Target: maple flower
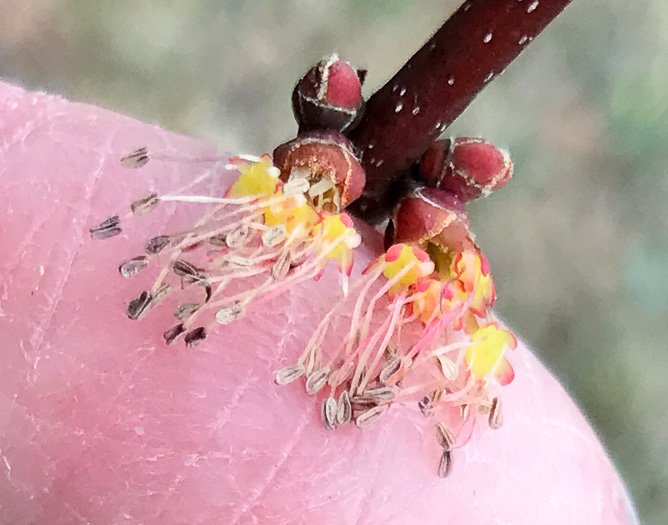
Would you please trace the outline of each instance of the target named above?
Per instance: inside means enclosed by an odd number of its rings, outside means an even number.
[[[131,277],[155,261],[161,269],[153,286],[131,301],[126,310],[131,319],[140,319],[168,294],[195,291],[195,300],[180,303],[173,315],[180,321],[163,335],[169,345],[182,338],[189,347],[201,342],[216,324],[225,325],[242,318],[251,305],[309,279],[319,279],[330,264],[340,273],[343,293],[315,329],[297,362],[275,373],[277,384],[288,384],[304,376],[307,394],[327,393],[323,402],[323,425],[330,430],[353,421],[360,429],[371,425],[395,403],[415,404],[426,417],[436,417],[437,438],[447,452],[466,443],[481,415],[488,415],[489,426],[497,429],[503,421],[499,397],[492,397],[495,387],[508,385],[515,376],[506,352],[518,345],[512,333],[498,325],[491,311],[496,293],[488,262],[475,245],[433,243],[427,238],[394,244],[365,268],[360,276],[349,282],[354,262],[354,250],[362,241],[350,217],[335,206],[323,206],[322,179],[310,176],[306,166],[293,166],[287,174],[278,171],[269,156],[232,158],[227,166],[240,174],[223,192],[223,197],[180,194],[150,195],[131,203],[134,216],[149,213],[164,200],[205,206],[205,214],[189,229],[148,239],[144,254],[124,262],[119,269],[124,277]],[[107,238],[121,233],[121,217],[116,215],[90,231],[94,238]],[[352,314],[344,337],[327,337],[332,322],[345,306]],[[148,152],[134,152],[134,162],[143,165]],[[328,192],[340,191],[332,183],[327,183]],[[201,320],[208,311],[215,320]],[[335,194],[327,202],[339,202]]]
[[[479,418],[486,415],[491,428],[500,428],[503,419],[500,398],[491,396],[495,386],[507,386],[515,375],[505,352],[517,346],[515,336],[492,320],[490,309],[496,296],[487,260],[478,250],[447,252],[438,246],[421,247],[410,243],[400,243],[391,246],[365,269],[361,278],[351,284],[351,293],[332,308],[317,327],[297,363],[276,372],[276,383],[285,385],[304,377],[306,392],[312,396],[327,391],[321,408],[324,428],[332,430],[351,421],[363,429],[379,418],[395,403],[415,403],[425,416],[436,419],[437,438],[446,451],[462,446],[468,441]],[[347,335],[343,340],[326,337],[331,321],[344,304],[349,304],[353,312]]]
[[[309,198],[311,180],[299,171],[283,182],[270,156],[264,155],[260,157],[237,157],[230,159],[224,168],[237,171],[239,175],[223,192],[223,197],[177,193],[162,195],[154,193],[131,204],[131,215],[143,215],[152,211],[164,200],[203,206],[206,210],[191,228],[172,234],[165,234],[153,237],[146,242],[145,253],[121,264],[120,271],[124,277],[132,277],[154,262],[162,266],[154,285],[128,304],[127,313],[131,319],[140,319],[168,295],[185,288],[196,292],[194,300],[181,303],[173,314],[180,322],[165,332],[164,337],[169,345],[183,337],[187,346],[194,346],[204,339],[216,323],[225,325],[243,317],[249,305],[265,297],[273,296],[304,280],[320,278],[329,261],[334,261],[342,275],[342,285],[345,293],[353,263],[353,251],[362,241],[348,215],[321,210]],[[123,165],[135,168],[145,165],[148,160],[175,160],[171,157],[150,153],[144,147],[123,158]],[[121,232],[121,217],[115,216],[90,231],[93,238],[108,238]],[[203,324],[200,320],[205,312],[213,312],[215,319]],[[217,167],[221,159],[209,159]]]

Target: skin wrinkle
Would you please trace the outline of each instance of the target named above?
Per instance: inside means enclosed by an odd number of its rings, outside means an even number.
[[[25,237],[21,243],[17,248],[15,255],[6,266],[8,268],[6,273],[3,277],[2,286],[6,293],[7,288],[12,281],[14,274],[19,267],[21,261],[22,255],[26,250],[28,246],[32,244],[36,233],[41,230],[48,221],[48,217],[44,216],[41,216],[39,221],[32,222],[29,228],[27,228]]]
[[[252,376],[248,376],[248,379],[244,380],[234,391],[230,403],[224,408],[222,421],[217,422],[216,432],[221,432],[229,420],[232,413],[239,405],[244,395],[249,389],[257,384],[260,379],[260,374]],[[278,363],[284,355],[286,351],[285,338],[287,331],[291,324],[289,313],[288,316],[288,324],[282,324],[282,331],[277,358],[266,361],[273,364],[272,368],[276,368]],[[292,302],[292,293],[289,291],[288,296]]]
[[[255,308],[244,320],[194,349],[160,346],[160,327],[170,312],[158,312],[145,321],[133,324],[123,319],[122,304],[137,284],[124,281],[114,274],[115,260],[140,245],[155,220],[148,218],[117,242],[78,245],[53,323],[42,343],[53,345],[53,361],[20,400],[21,414],[13,409],[6,427],[0,428],[0,446],[13,465],[12,482],[24,482],[36,499],[18,495],[0,475],[0,502],[17,525],[78,522],[176,525],[182,523],[226,523],[238,515],[238,524],[296,522],[342,525],[360,522],[410,525],[435,523],[438,515],[469,523],[496,518],[519,524],[518,517],[537,518],[535,503],[527,499],[524,512],[498,500],[484,477],[491,477],[505,493],[528,499],[535,485],[554,490],[555,506],[571,493],[561,474],[549,480],[528,479],[530,463],[521,460],[522,447],[540,422],[535,413],[546,405],[585,436],[590,432],[555,380],[545,373],[523,345],[512,356],[519,378],[503,392],[510,421],[501,431],[480,433],[469,445],[480,459],[468,465],[458,460],[451,480],[436,479],[434,448],[427,435],[430,425],[407,408],[394,408],[369,431],[345,428],[327,434],[314,416],[321,400],[303,394],[303,385],[279,388],[270,383],[274,364],[295,359],[311,333],[309,326],[339,291],[335,272],[328,271],[320,283],[308,285]],[[52,123],[53,134],[68,144],[68,134],[83,133],[94,121],[93,137],[72,150],[74,156],[103,156],[107,162],[97,197],[90,197],[94,222],[116,208],[114,202],[129,203],[138,188],[159,183],[162,189],[183,180],[190,171],[171,165],[151,167],[140,177],[120,171],[111,161],[131,149],[139,136],[168,150],[195,151],[195,144],[104,111],[59,101],[49,114],[58,114],[59,124]],[[583,468],[599,467],[595,474],[588,470],[589,490],[603,501],[615,475],[593,434],[587,450]],[[234,393],[249,376],[256,381],[240,395],[234,410],[224,419],[225,431],[210,431],[219,409],[228,407]],[[17,321],[10,327],[20,345],[28,321],[16,311],[17,283],[5,308]],[[582,454],[582,442],[566,430],[555,427],[552,440],[540,435],[542,448],[559,438]],[[62,205],[69,203],[59,180],[54,179],[47,194]],[[82,332],[60,331],[60,319],[68,320],[74,311]],[[94,295],[87,289],[97,275],[108,275]],[[578,518],[596,520],[596,509],[584,505]],[[356,267],[363,267],[373,252],[363,245]],[[502,474],[511,464],[518,475],[510,484]],[[26,516],[40,505],[36,521]],[[135,425],[145,428],[142,436],[132,431]],[[334,339],[342,332],[337,325],[330,334]],[[524,420],[511,420],[514,414],[528,414]],[[32,158],[28,155],[25,160],[29,176]],[[539,385],[539,395],[526,394]],[[178,220],[172,207],[169,222]],[[524,439],[513,447],[512,436]],[[80,110],[86,122],[77,121]]]
[[[30,338],[35,356],[32,367],[34,374],[27,378],[29,383],[33,383],[37,377],[37,367],[41,356],[40,351],[45,338],[51,327],[56,310],[63,297],[63,291],[70,277],[74,263],[80,248],[83,244],[84,240],[85,225],[89,222],[92,208],[92,200],[98,187],[105,164],[104,157],[101,157],[98,169],[94,171],[86,184],[86,188],[83,201],[85,208],[78,216],[73,216],[73,223],[76,231],[73,251],[67,262],[65,269],[56,288],[55,295],[51,298],[52,306],[43,321],[38,325]],[[44,267],[47,267],[48,261],[44,261]]]
[[[355,525],[362,525],[370,506],[371,505],[372,497],[375,491],[379,475],[379,470],[377,467],[374,471],[373,477],[365,493],[361,498],[361,503],[355,519]],[[381,445],[373,447],[377,450],[376,458],[378,463],[382,462],[382,458],[387,451],[383,445],[386,441],[385,438],[388,431],[389,427],[385,426],[382,431],[383,432],[378,433],[378,437],[376,445]]]
[[[270,470],[268,474],[252,492],[249,496],[248,501],[243,502],[240,506],[240,512],[232,518],[231,525],[237,525],[240,519],[246,512],[250,512],[257,502],[269,487],[283,467],[289,455],[301,440],[309,422],[311,422],[314,411],[314,405],[310,405],[304,412],[301,420],[292,437],[278,453],[279,459],[275,466]]]

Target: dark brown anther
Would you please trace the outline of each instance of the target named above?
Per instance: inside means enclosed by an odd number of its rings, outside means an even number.
[[[418,407],[423,416],[428,417],[432,415],[433,411],[433,407],[431,399],[427,396],[425,396],[420,399],[418,403]]]
[[[119,267],[119,272],[123,277],[127,279],[132,277],[147,267],[148,263],[148,259],[144,256],[139,256],[122,263]]]
[[[305,177],[311,185],[307,195],[316,207],[327,211],[338,212],[346,207],[361,195],[365,184],[365,176],[364,171],[354,153],[352,145],[341,133],[332,131],[313,131],[301,135],[295,139],[277,147],[274,151],[274,164],[280,169],[282,181],[287,181],[292,177]]]
[[[207,332],[205,327],[198,327],[186,334],[184,340],[187,347],[192,347],[196,346],[204,340],[207,336]]]
[[[203,281],[199,283],[204,287],[205,291],[205,304],[209,302],[211,299],[213,294],[212,287],[210,283],[206,281]]]
[[[147,164],[150,159],[148,154],[148,150],[146,147],[142,147],[135,150],[121,158],[121,162],[122,166],[127,168],[134,169],[140,168],[146,164]]]
[[[147,241],[144,248],[147,255],[155,255],[159,253],[166,247],[170,244],[171,240],[169,236],[165,235],[161,235],[152,238]]]
[[[151,304],[153,298],[150,292],[144,291],[136,298],[129,302],[126,308],[126,313],[129,319],[134,320],[139,320],[142,316],[148,309]]]
[[[351,406],[353,410],[361,411],[362,410],[367,410],[375,407],[379,404],[377,400],[367,396],[354,396],[350,398]]]
[[[364,70],[358,71],[347,62],[339,59],[338,55],[334,54],[312,67],[294,88],[292,99],[293,113],[298,124],[300,132],[317,129],[329,129],[342,132],[352,130],[360,121],[363,114],[364,102],[361,89],[366,74]]]
[[[151,193],[145,197],[135,200],[131,205],[131,210],[134,215],[139,216],[143,216],[148,214],[156,208],[160,202],[159,198],[157,193]]]
[[[488,421],[490,428],[495,429],[499,429],[503,424],[503,410],[501,401],[498,397],[494,397],[492,401],[490,412],[488,417]]]
[[[223,233],[219,233],[208,238],[207,241],[212,245],[216,247],[225,247],[227,246],[226,239],[227,235]]]
[[[394,215],[394,243],[412,242],[423,245],[429,242],[435,244],[443,250],[457,252],[475,248],[474,236],[471,230],[464,204],[453,194],[434,188],[423,187],[414,191],[407,197],[402,200]]]
[[[448,450],[444,450],[441,457],[439,464],[438,473],[439,477],[443,478],[447,478],[451,474],[453,466],[452,465],[452,453]]]
[[[512,179],[513,165],[508,152],[497,147],[479,138],[458,137],[450,139],[436,141],[421,158],[419,169],[422,179],[431,186],[453,192],[463,203],[488,195],[492,192],[505,186]]]
[[[171,345],[175,343],[180,336],[185,333],[185,328],[183,324],[178,324],[164,332],[163,337],[167,345]]]
[[[178,276],[191,281],[192,282],[199,281],[203,280],[203,276],[200,269],[190,263],[182,259],[178,259],[172,262],[172,271]]]
[[[122,232],[120,225],[120,219],[118,215],[115,215],[105,220],[96,226],[89,229],[90,234],[92,239],[97,240],[101,240],[116,236]]]

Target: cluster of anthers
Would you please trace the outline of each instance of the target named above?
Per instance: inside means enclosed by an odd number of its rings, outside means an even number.
[[[489,311],[495,299],[494,286],[486,260],[479,251],[445,252],[430,244],[428,252],[414,244],[401,243],[393,245],[365,269],[364,277],[352,286],[356,293],[342,298],[318,325],[297,363],[276,373],[277,384],[288,384],[304,376],[306,393],[314,395],[324,390],[326,395],[322,405],[322,419],[324,427],[332,430],[353,421],[360,428],[369,427],[395,403],[414,404],[427,418],[434,418],[436,436],[443,449],[439,470],[441,476],[446,477],[452,469],[452,450],[467,443],[480,416],[487,418],[491,428],[499,428],[503,420],[501,400],[490,393],[495,384],[507,385],[514,379],[514,372],[505,354],[517,345],[514,335],[498,324]],[[340,306],[354,300],[352,321],[343,343],[326,336],[330,322]]]
[[[341,297],[318,324],[297,362],[276,372],[276,384],[284,385],[303,380],[307,394],[322,398],[322,423],[329,431],[352,422],[361,429],[370,426],[394,404],[411,404],[432,420],[442,452],[438,472],[443,478],[452,471],[452,451],[466,444],[479,420],[486,418],[491,428],[499,428],[503,421],[502,405],[494,390],[513,381],[514,373],[506,354],[518,345],[512,333],[498,324],[490,311],[496,296],[488,262],[476,244],[467,217],[465,203],[504,186],[513,175],[509,154],[480,139],[464,138],[436,141],[417,164],[410,187],[392,212],[386,232],[386,251],[350,283],[354,252],[362,239],[343,210],[362,194],[366,178],[353,146],[342,132],[355,126],[364,107],[360,87],[363,75],[335,57],[318,64],[298,84],[292,100],[301,131],[297,139],[278,147],[272,155],[229,159],[226,169],[238,171],[238,176],[220,197],[153,193],[134,202],[128,215],[145,215],[167,200],[204,206],[206,210],[192,228],[147,239],[144,253],[120,264],[120,275],[129,279],[155,261],[160,270],[154,284],[127,305],[127,317],[138,320],[169,294],[185,288],[195,292],[195,300],[179,304],[174,313],[177,323],[163,334],[167,345],[182,339],[188,347],[198,345],[215,327],[241,319],[252,304],[286,290],[303,281],[319,278],[331,261],[335,263],[342,279]],[[149,152],[143,147],[121,159],[124,166],[138,169],[151,160],[170,160],[170,156]],[[124,218],[116,214],[90,230],[93,238],[102,239],[119,235]],[[326,337],[339,312],[353,311],[345,337]]]
[[[175,194],[161,195],[154,193],[133,202],[127,215],[147,215],[162,202],[174,201],[207,206],[207,211],[193,227],[185,231],[155,236],[146,241],[143,254],[123,262],[119,267],[120,275],[130,279],[156,261],[162,268],[152,287],[127,304],[126,313],[131,320],[140,319],[172,292],[186,288],[196,289],[196,301],[180,303],[173,314],[179,322],[164,333],[166,344],[172,344],[183,338],[187,346],[195,346],[205,339],[215,325],[226,325],[242,317],[251,303],[277,294],[303,281],[320,278],[330,260],[335,262],[342,275],[342,286],[345,294],[353,262],[353,250],[361,241],[349,216],[336,211],[330,200],[335,192],[329,180],[315,179],[309,171],[294,169],[286,182],[282,182],[270,156],[240,157],[230,159],[225,169],[238,171],[239,176],[220,197]],[[94,239],[105,239],[121,233],[122,216],[114,215],[90,230]],[[161,160],[161,154],[150,154],[145,147],[123,157],[122,162],[125,167],[139,168],[151,160]],[[213,314],[213,319],[206,322],[206,313]]]
[[[148,238],[144,253],[120,264],[120,275],[129,279],[156,260],[163,266],[153,286],[126,305],[129,319],[139,319],[172,292],[185,287],[196,289],[198,301],[181,303],[173,313],[179,322],[163,334],[168,345],[183,337],[187,346],[198,345],[217,324],[226,325],[242,317],[250,304],[264,296],[275,295],[304,280],[319,279],[329,262],[334,260],[344,282],[340,301],[323,317],[297,363],[277,372],[275,381],[283,386],[304,376],[306,391],[313,396],[325,390],[322,413],[323,425],[330,430],[353,421],[360,429],[371,425],[395,403],[415,403],[425,416],[437,418],[436,434],[444,450],[440,470],[443,476],[451,471],[451,449],[464,443],[473,429],[478,414],[486,414],[493,429],[502,422],[501,402],[489,392],[494,383],[505,385],[513,379],[513,371],[505,354],[517,344],[512,334],[499,326],[488,312],[496,297],[487,259],[475,247],[457,252],[444,250],[437,242],[395,244],[368,266],[360,279],[348,285],[354,250],[361,241],[349,216],[328,208],[323,189],[332,192],[330,183],[312,179],[311,172],[294,169],[284,183],[270,157],[231,159],[227,168],[238,170],[239,176],[220,197],[151,194],[132,203],[129,215],[145,215],[164,201],[173,201],[209,205],[206,213],[190,230]],[[344,305],[353,303],[352,320],[344,341],[326,337],[330,323]],[[122,219],[116,214],[91,230],[91,235],[99,240],[120,234]],[[149,153],[141,148],[122,159],[125,166],[141,167],[149,160]],[[240,292],[225,293],[234,281],[248,283]],[[212,311],[214,319],[209,325],[199,323],[203,313]]]

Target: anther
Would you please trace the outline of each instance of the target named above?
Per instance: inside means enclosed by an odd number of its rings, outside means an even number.
[[[503,412],[501,400],[497,397],[494,397],[492,401],[491,407],[488,420],[490,428],[495,429],[499,429],[503,424]]]
[[[378,420],[388,409],[388,405],[382,405],[374,407],[360,415],[356,418],[355,422],[358,428],[367,428]]]
[[[164,332],[163,337],[167,345],[173,345],[180,336],[185,333],[185,326],[181,323],[176,325]]]
[[[337,414],[336,418],[338,425],[342,425],[346,424],[351,421],[352,415],[352,407],[348,391],[347,390],[342,392],[339,398],[337,406]]]
[[[309,375],[306,381],[306,392],[310,395],[314,395],[320,391],[326,384],[330,373],[329,367],[325,367],[315,371]]]
[[[452,456],[450,450],[444,450],[441,457],[439,464],[438,471],[438,476],[442,478],[447,478],[451,474],[453,466],[452,465]]]
[[[324,428],[328,430],[334,430],[337,425],[337,404],[336,400],[332,397],[328,397],[322,404],[322,420]]]
[[[119,272],[123,277],[127,279],[132,277],[147,267],[148,263],[146,256],[139,256],[122,263],[119,267]]]
[[[196,346],[204,340],[207,336],[207,332],[205,327],[198,327],[186,334],[184,340],[187,347],[192,347]]]
[[[136,298],[129,302],[126,308],[126,313],[129,319],[134,320],[138,320],[147,310],[152,300],[152,296],[150,292],[144,291]]]
[[[272,267],[271,273],[273,278],[277,281],[279,281],[285,278],[290,270],[291,266],[290,256],[290,252],[284,251],[278,258]]]
[[[225,243],[228,247],[233,249],[243,245],[248,238],[250,233],[250,229],[247,225],[243,224],[237,228],[228,233],[225,239]]]
[[[277,226],[270,228],[264,231],[262,235],[262,242],[264,246],[269,247],[273,247],[279,244],[285,240],[285,226],[282,224]]]
[[[191,316],[193,314],[200,309],[201,305],[198,303],[182,303],[175,309],[174,314],[174,318],[181,320]]]
[[[281,385],[286,385],[291,383],[303,376],[305,373],[305,366],[297,364],[299,365],[293,365],[282,369],[276,372],[275,376],[275,380],[276,384]]]
[[[120,220],[119,216],[115,215],[105,220],[96,226],[89,229],[90,234],[92,239],[101,240],[113,237],[121,233]]]
[[[162,235],[151,238],[147,241],[144,248],[147,255],[155,255],[159,253],[166,247],[171,243],[171,237],[166,235]]]
[[[243,317],[245,313],[245,309],[242,303],[236,303],[228,307],[220,309],[215,315],[215,319],[218,324],[225,325],[229,324]]]
[[[202,280],[203,277],[201,273],[202,270],[198,268],[192,264],[182,259],[178,259],[172,262],[172,270],[177,276],[194,281]]]
[[[121,158],[121,162],[122,166],[127,168],[134,169],[140,168],[147,164],[150,159],[148,152],[148,148],[143,147],[135,150]]]
[[[451,431],[444,423],[440,422],[435,425],[435,430],[436,438],[440,446],[446,451],[450,451],[454,447],[456,443],[456,439],[452,431]]]
[[[156,208],[160,202],[160,200],[157,193],[152,193],[147,196],[136,200],[131,204],[131,210],[134,215],[139,216],[143,216],[148,214]]]

